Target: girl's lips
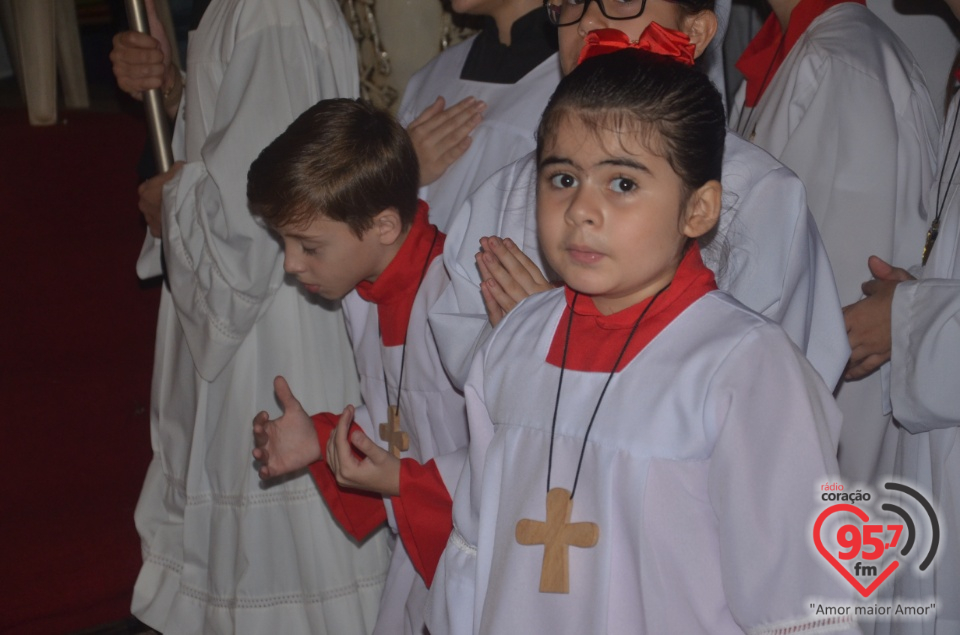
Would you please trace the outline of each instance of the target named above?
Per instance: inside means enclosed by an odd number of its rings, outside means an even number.
[[[319,294],[320,288],[318,285],[314,285],[302,283],[303,288],[308,292],[314,294]]]
[[[571,245],[566,248],[566,250],[572,260],[579,263],[586,264],[592,264],[597,262],[603,258],[603,254],[584,246],[575,245]]]

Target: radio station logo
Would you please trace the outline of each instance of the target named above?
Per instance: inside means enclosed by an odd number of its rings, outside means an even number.
[[[869,491],[846,492],[840,482],[821,485],[821,499],[829,505],[817,517],[813,530],[813,540],[818,552],[864,598],[871,596],[898,568],[916,565],[921,573],[926,571],[936,556],[940,539],[940,527],[936,512],[928,500],[914,488],[900,483],[886,482],[882,500],[876,500]]]

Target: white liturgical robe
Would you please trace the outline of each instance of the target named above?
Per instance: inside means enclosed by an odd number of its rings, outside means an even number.
[[[437,571],[427,608],[430,633],[859,633],[851,618],[825,622],[809,609],[808,597],[850,599],[853,590],[813,549],[809,529],[822,508],[819,486],[836,475],[835,450],[841,417],[824,382],[780,329],[720,292],[708,292],[647,335],[642,325],[661,319],[656,302],[673,302],[669,294],[682,291],[680,273],[660,300],[655,299],[648,316],[636,318],[640,305],[610,316],[601,316],[584,295],[572,300],[568,288],[528,297],[504,319],[475,359],[465,389],[470,430],[469,460],[454,495],[454,529]],[[539,590],[545,548],[539,544],[520,544],[518,520],[544,521],[547,487],[572,488],[577,481],[569,523],[596,523],[599,537],[594,545],[568,548],[569,593],[546,593]],[[568,361],[560,384],[558,341],[562,347],[569,306],[575,302],[575,320],[617,347],[638,318],[637,339],[651,338],[639,351],[627,355],[605,390],[613,362],[581,370]],[[576,328],[562,359],[609,357],[583,342]],[[603,394],[588,437],[586,431],[599,396]],[[559,401],[555,432],[552,429],[555,395]]]
[[[337,486],[331,470],[321,462],[310,467],[335,516],[355,536],[385,519],[399,538],[393,554],[374,635],[423,635],[423,608],[428,591],[421,570],[426,567],[432,577],[434,560],[418,570],[431,546],[438,554],[449,535],[450,500],[466,458],[467,436],[466,412],[462,393],[452,386],[441,365],[427,320],[427,309],[450,282],[439,254],[443,237],[431,244],[437,228],[426,224],[425,208],[397,256],[373,284],[365,283],[363,294],[353,291],[343,299],[343,310],[356,357],[364,403],[356,409],[354,420],[369,438],[388,451],[398,445],[380,431],[388,420],[388,406],[399,405],[399,427],[408,445],[401,453],[400,497],[385,497],[376,502],[368,496],[359,498]],[[327,414],[318,426],[323,448],[339,415]],[[432,516],[419,505],[426,495],[428,509],[442,508],[442,513]],[[424,269],[426,254],[432,254],[432,262]],[[441,490],[445,500],[436,501],[436,490]],[[357,533],[351,529],[365,527]]]
[[[272,378],[284,374],[308,411],[338,410],[357,398],[357,380],[342,315],[309,299],[283,276],[281,243],[249,213],[246,196],[246,172],[256,156],[302,112],[322,98],[357,96],[358,82],[353,38],[336,4],[330,0],[213,0],[190,41],[184,98],[175,130],[175,157],[187,162],[163,191],[163,248],[167,273],[158,322],[151,409],[151,435],[154,454],[135,514],[142,541],[144,562],[134,590],[133,611],[142,621],[166,634],[363,633],[372,631],[390,556],[385,532],[359,545],[345,536],[328,511],[308,473],[265,488],[253,466],[251,420],[260,409],[276,410]],[[158,242],[149,237],[138,271],[159,273]]]
[[[960,179],[954,171],[960,152],[960,136],[954,135],[952,146],[947,144],[957,122],[959,94],[953,98],[941,141],[939,177],[924,199],[924,206],[930,219],[935,216],[939,200],[943,208],[939,237],[919,280],[900,283],[895,290],[892,307],[892,343],[889,392],[893,413],[900,425],[894,479],[919,487],[922,494],[931,497],[942,529],[938,553],[925,575],[914,568],[905,575],[896,578],[896,600],[935,601],[937,609],[929,619],[896,621],[886,625],[878,623],[876,632],[930,634],[960,634],[960,547],[960,394],[957,389],[960,372]]]
[[[812,21],[793,46],[754,107],[744,109],[747,86],[742,84],[729,120],[745,137],[770,152],[800,177],[806,188],[808,203],[825,245],[844,307],[861,298],[860,284],[871,277],[866,261],[871,254],[906,267],[920,262],[926,226],[923,210],[917,203],[933,178],[939,124],[919,68],[907,48],[869,9],[851,1],[830,7]],[[889,416],[884,415],[879,372],[859,381],[843,383],[837,395],[845,423],[838,456],[843,476],[851,482],[868,482],[879,472],[889,473],[893,461],[880,456],[884,434],[895,434]]]

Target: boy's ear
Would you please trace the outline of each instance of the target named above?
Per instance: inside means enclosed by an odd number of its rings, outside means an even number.
[[[718,223],[721,208],[722,190],[720,183],[715,180],[711,180],[693,192],[687,201],[686,212],[682,229],[684,235],[690,238],[698,238],[710,232]]]
[[[379,241],[383,245],[392,245],[403,236],[403,223],[397,208],[389,207],[378,213],[374,218],[373,229]]]
[[[702,11],[683,17],[682,31],[688,35],[691,41],[695,46],[695,58],[699,58],[713,39],[717,31],[718,26],[717,17],[713,11],[707,10]]]

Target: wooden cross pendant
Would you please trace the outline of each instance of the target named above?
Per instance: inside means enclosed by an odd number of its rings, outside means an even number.
[[[379,429],[379,435],[381,440],[387,442],[390,452],[397,458],[401,458],[401,452],[409,449],[409,436],[400,428],[400,422],[398,406],[392,405],[388,407],[388,423],[381,423]]]
[[[927,233],[925,244],[922,256],[922,265],[925,266],[934,245],[937,239],[939,231],[939,219],[934,219]]]
[[[522,545],[544,545],[544,555],[540,580],[540,593],[569,593],[568,546],[587,548],[595,546],[599,538],[599,526],[591,522],[570,523],[573,503],[568,490],[561,488],[554,488],[548,491],[546,502],[547,509],[545,522],[522,518],[516,525],[515,533],[517,542]]]

